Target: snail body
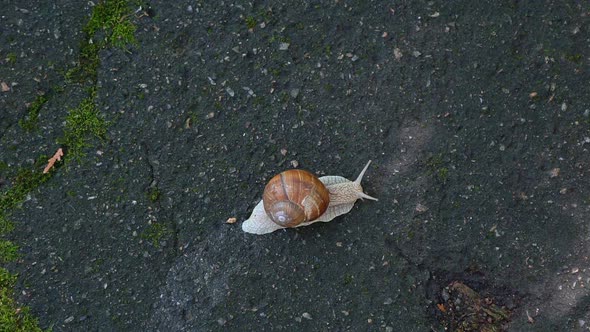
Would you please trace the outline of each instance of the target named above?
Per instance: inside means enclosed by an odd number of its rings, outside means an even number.
[[[250,217],[241,225],[244,232],[256,234],[266,234],[279,229],[306,226],[316,222],[328,222],[338,216],[349,212],[359,198],[378,200],[364,193],[361,185],[361,181],[371,161],[369,161],[354,182],[340,176],[324,176],[318,178],[309,172],[301,170],[289,170],[279,174],[272,178],[265,188],[262,201],[257,204]]]

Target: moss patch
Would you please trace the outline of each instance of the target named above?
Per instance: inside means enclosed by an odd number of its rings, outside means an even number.
[[[83,100],[77,108],[70,109],[66,118],[66,123],[64,129],[63,137],[57,140],[67,148],[67,160],[73,158],[79,161],[85,154],[84,149],[90,146],[90,140],[93,138],[105,139],[107,128],[107,123],[99,112],[95,104],[96,94],[96,90],[92,89],[89,96]]]
[[[163,238],[172,233],[172,230],[168,228],[165,224],[152,222],[147,228],[144,232],[143,231],[140,237],[151,242],[154,247],[159,248],[161,242]]]
[[[49,99],[44,95],[39,95],[35,100],[30,106],[28,110],[27,114],[25,118],[19,121],[19,125],[26,131],[33,131],[38,128],[37,124],[40,111],[43,106]]]
[[[124,0],[116,0],[112,1],[101,1],[94,7],[90,18],[83,30],[85,36],[80,45],[79,65],[66,72],[66,79],[72,81],[80,83],[89,82],[96,82],[98,68],[100,63],[99,56],[99,51],[106,48],[113,47],[124,49],[129,45],[137,45],[135,37],[136,25],[131,21],[132,12],[128,1]]]
[[[14,299],[13,291],[16,280],[16,275],[10,274],[5,268],[0,268],[0,331],[42,331],[38,326],[37,320],[30,315],[28,308],[19,306]],[[0,236],[3,237],[14,229],[14,225],[8,218],[8,212],[22,203],[28,193],[35,189],[47,180],[51,176],[48,174],[43,174],[39,169],[39,163],[45,161],[45,157],[35,165],[34,170],[20,170],[12,181],[12,186],[7,190],[0,193]],[[6,239],[0,239],[0,262],[5,263],[15,261],[18,257],[18,246]]]
[[[38,326],[38,321],[30,313],[28,308],[19,306],[15,301],[13,291],[16,281],[17,276],[8,272],[5,268],[0,268],[0,331],[29,332],[43,331]]]
[[[97,73],[100,63],[99,54],[100,50],[111,47],[126,49],[127,45],[136,44],[135,36],[136,26],[132,23],[133,13],[128,1],[124,0],[99,1],[93,9],[89,21],[83,29],[84,37],[80,45],[79,60],[77,65],[65,73],[66,82],[84,84],[88,89],[88,96],[75,108],[68,111],[62,138],[57,141],[66,147],[65,160],[75,159],[80,160],[84,155],[84,150],[89,147],[92,139],[105,137],[108,124],[96,108],[97,90]],[[33,169],[21,169],[13,179],[11,187],[0,193],[0,245],[0,261],[4,263],[16,260],[18,256],[18,247],[10,241],[3,238],[14,229],[14,225],[9,219],[9,212],[20,205],[29,193],[51,178],[52,173],[42,174],[43,165],[47,162],[47,157],[41,155]],[[14,290],[16,275],[10,274],[5,268],[0,268],[0,331],[40,331],[37,320],[29,314],[28,308],[19,306],[14,299]],[[49,98],[43,95],[36,98],[30,107],[26,117],[18,123],[26,131],[36,130],[39,113]],[[148,234],[157,244],[160,237],[166,234],[165,229],[156,228]],[[7,55],[7,61],[11,64],[16,63],[16,53]]]

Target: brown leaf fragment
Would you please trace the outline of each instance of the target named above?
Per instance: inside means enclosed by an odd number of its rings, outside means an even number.
[[[57,161],[61,161],[61,157],[63,156],[63,152],[62,148],[59,148],[54,155],[54,156],[49,159],[48,158],[48,163],[46,167],[44,168],[43,173],[44,174],[48,173]]]
[[[0,83],[2,92],[6,92],[10,91],[10,88],[6,82],[2,82]]]
[[[550,173],[550,178],[554,178],[558,176],[559,176],[560,170],[560,168],[554,168],[550,171],[549,175]]]
[[[237,222],[237,218],[233,217],[231,217],[227,219],[226,222],[228,224],[233,224]]]

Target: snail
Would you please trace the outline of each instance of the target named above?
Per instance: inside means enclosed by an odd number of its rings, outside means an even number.
[[[261,234],[270,233],[279,229],[306,226],[316,222],[328,222],[338,216],[350,212],[356,200],[364,198],[377,201],[377,199],[364,193],[361,184],[362,179],[371,162],[370,159],[355,181],[351,181],[341,176],[327,176],[317,177],[308,171],[296,169],[283,172],[272,178],[265,187],[263,198],[255,207],[250,218],[243,222],[242,229],[246,233]]]

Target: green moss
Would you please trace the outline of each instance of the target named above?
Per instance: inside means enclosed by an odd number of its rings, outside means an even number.
[[[36,164],[35,170],[23,169],[19,171],[13,181],[12,187],[0,194],[0,216],[8,212],[9,209],[13,209],[25,199],[27,194],[49,179],[50,175],[48,174],[44,174],[38,169],[39,165],[46,161],[45,157],[40,157]]]
[[[17,57],[16,53],[10,52],[12,53],[8,53],[6,58],[7,62],[11,65],[14,65],[16,63]]]
[[[565,59],[573,63],[577,64],[581,64],[582,62],[583,57],[582,54],[578,53],[574,54],[565,54]]]
[[[160,192],[159,188],[155,187],[156,188],[150,188],[148,191],[147,196],[148,194],[148,199],[153,203],[159,200],[161,196],[161,192]]]
[[[94,138],[105,139],[108,124],[104,119],[98,110],[95,104],[96,94],[96,90],[92,89],[90,96],[84,99],[77,108],[70,109],[66,118],[66,122],[63,137],[57,140],[67,148],[67,160],[73,158],[79,160],[85,155],[84,149],[90,146],[90,140]]]
[[[108,1],[100,1],[93,9],[90,19],[87,24],[83,29],[87,36],[93,38],[97,32],[102,32],[105,37],[101,40],[92,41],[102,46],[112,46],[124,49],[128,44],[137,44],[135,37],[136,26],[130,20],[132,13],[128,0],[110,0]]]
[[[11,242],[12,241],[0,239],[0,262],[5,263],[15,261],[18,257],[18,246]]]
[[[172,233],[172,232],[165,224],[161,223],[152,222],[147,228],[140,236],[144,239],[150,241],[154,246],[154,247],[158,248],[162,239],[166,236]]]
[[[105,48],[114,47],[126,50],[128,46],[137,44],[135,37],[136,26],[131,19],[133,18],[131,8],[127,0],[113,0],[107,1],[100,1],[93,9],[91,16],[83,31],[85,36],[80,45],[79,64],[66,72],[65,78],[70,81],[81,83],[88,81],[95,82],[96,80],[98,68],[100,64],[99,54],[100,50]]]
[[[16,283],[16,278],[17,276],[10,273],[4,268],[0,268],[0,331],[23,332],[31,332],[42,331],[38,326],[38,321],[30,313],[28,308],[19,306],[14,299],[13,289]]]
[[[245,18],[245,22],[248,29],[254,29],[257,24],[257,23],[256,19],[252,16],[249,16]]]
[[[77,66],[64,72],[65,81],[83,84],[91,83],[88,95],[76,108],[69,110],[66,118],[63,136],[58,141],[66,147],[65,158],[80,159],[84,154],[84,149],[90,146],[90,140],[94,138],[105,138],[107,125],[96,106],[96,84],[97,72],[100,65],[99,51],[106,48],[115,47],[127,50],[126,47],[137,44],[135,37],[136,26],[132,22],[134,17],[128,0],[100,0],[93,9],[89,21],[83,29],[84,37],[80,43],[79,58]],[[28,194],[51,177],[51,172],[45,175],[41,171],[48,159],[41,155],[32,170],[24,169],[17,172],[10,188],[0,193],[0,237],[14,230],[14,224],[8,219],[10,210],[19,206]],[[27,307],[19,307],[15,301],[13,291],[17,276],[11,274],[6,270],[0,267],[0,331],[41,331],[36,320],[29,313]],[[26,118],[19,123],[24,130],[31,130],[37,128],[37,121],[40,110],[47,101],[47,96],[40,96],[31,105]],[[0,261],[10,261],[16,259],[18,250],[17,246],[8,240],[0,239]],[[161,229],[157,227],[147,234],[158,243],[160,238],[166,234],[167,228]],[[17,61],[17,54],[9,53],[6,58],[8,63],[13,64]],[[55,92],[60,93],[65,89],[60,87]]]
[[[344,277],[343,281],[344,285],[348,285],[352,284],[352,283],[354,279],[354,278],[351,274],[347,273],[344,276]]]
[[[30,132],[36,130],[38,127],[37,123],[40,111],[43,106],[49,99],[44,95],[40,95],[31,104],[25,118],[19,121],[19,125],[25,130]]]
[[[449,169],[443,166],[445,163],[443,159],[443,155],[440,153],[431,157],[427,160],[426,165],[428,170],[428,174],[436,176],[437,179],[444,183],[448,180],[449,176]]]
[[[13,291],[16,280],[16,276],[9,273],[5,268],[0,268],[0,331],[40,331],[37,320],[30,315],[28,308],[19,306],[14,299]],[[29,192],[33,190],[46,181],[50,176],[39,171],[39,164],[46,159],[42,159],[35,165],[34,170],[23,169],[19,171],[13,180],[10,188],[0,194],[0,236],[4,236],[14,229],[14,224],[8,220],[7,215],[9,210],[14,208],[23,202]],[[18,257],[18,247],[10,241],[5,239],[0,239],[0,262],[4,263],[16,260]]]

